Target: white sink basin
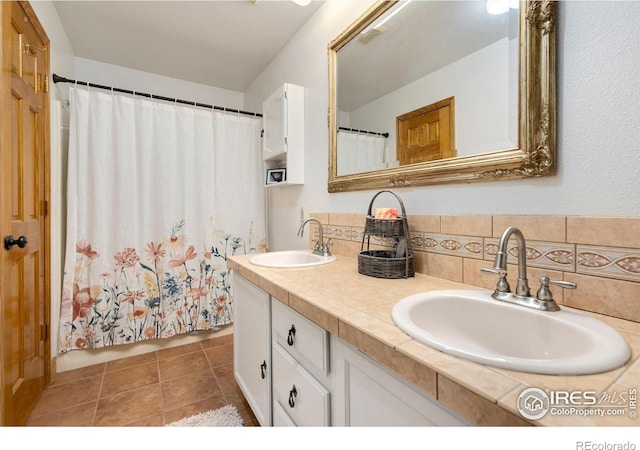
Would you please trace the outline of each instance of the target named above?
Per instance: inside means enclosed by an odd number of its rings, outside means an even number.
[[[308,267],[331,263],[338,258],[335,256],[324,256],[313,254],[311,250],[294,250],[290,251],[282,251],[263,253],[254,256],[249,259],[250,263],[260,266],[269,267],[285,268]]]
[[[573,375],[599,373],[622,366],[630,357],[629,346],[617,331],[603,322],[585,314],[564,309],[556,312],[546,312],[494,300],[489,291],[461,290],[450,290],[420,293],[404,298],[395,305],[391,315],[399,328],[418,341],[449,354],[490,366],[533,373],[557,375]]]

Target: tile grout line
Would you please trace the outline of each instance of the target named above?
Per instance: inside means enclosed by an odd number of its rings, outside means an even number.
[[[200,342],[201,347],[206,360],[210,368],[217,385],[221,393],[224,400],[225,404],[229,403],[225,392],[221,385],[217,375],[213,366],[202,344],[202,342]]]
[[[91,426],[95,426],[95,422],[97,415],[98,406],[101,396],[102,390],[103,392],[104,383],[106,376],[108,363],[106,362],[104,365],[101,382],[100,383],[100,388],[98,389],[98,393],[94,407],[93,415],[91,423]]]
[[[167,425],[166,418],[166,414],[164,400],[164,394],[162,385],[162,381],[160,367],[160,359],[159,352],[155,350],[156,361],[156,365],[158,377],[158,381],[160,393],[161,413],[162,421],[163,425]]]

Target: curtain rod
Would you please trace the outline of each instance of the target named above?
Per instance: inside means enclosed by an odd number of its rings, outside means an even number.
[[[54,73],[52,77],[54,83],[68,83],[102,89],[117,92],[141,96],[153,99],[157,99],[165,101],[200,107],[227,112],[235,113],[257,117],[262,117],[262,114],[258,113],[223,107],[200,103],[193,101],[171,98],[154,94],[140,92],[114,87],[107,86],[88,82],[69,79],[58,75]]]
[[[384,133],[369,131],[365,130],[355,129],[343,127],[339,127],[339,131],[340,130],[355,132],[364,133],[374,135],[384,136],[382,137],[387,138],[389,137],[389,133],[388,132]]]

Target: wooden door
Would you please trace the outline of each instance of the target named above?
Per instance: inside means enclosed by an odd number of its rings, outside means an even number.
[[[2,63],[1,116],[2,126],[0,162],[2,194],[0,203],[2,211],[1,224],[3,244],[1,262],[2,275],[0,320],[2,365],[2,425],[19,425],[24,423],[48,380],[49,347],[48,330],[48,285],[48,222],[47,218],[49,117],[48,110],[48,40],[28,2],[2,2]]]
[[[412,164],[454,157],[456,154],[454,142],[454,98],[452,97],[397,117],[397,155],[400,165]]]

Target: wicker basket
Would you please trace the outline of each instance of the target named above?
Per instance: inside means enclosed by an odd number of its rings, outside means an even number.
[[[365,219],[365,226],[364,233],[367,234],[379,237],[391,237],[402,236],[404,233],[404,218],[392,219],[377,219],[369,215]]]
[[[367,250],[359,252],[358,259],[358,271],[362,274],[379,278],[394,279],[412,277],[414,276],[413,255],[407,257],[395,258],[395,250]]]
[[[414,277],[413,255],[404,205],[399,197],[391,191],[385,190],[377,193],[372,199],[370,203],[365,223],[365,227],[362,240],[361,251],[358,256],[358,271],[362,274],[375,277],[392,279]],[[401,216],[396,219],[376,219],[372,214],[373,203],[378,196],[383,193],[388,193],[396,197],[401,207]],[[406,245],[405,257],[396,257],[396,250],[373,250],[369,248],[371,236],[383,239],[392,238],[398,241],[403,240]]]

